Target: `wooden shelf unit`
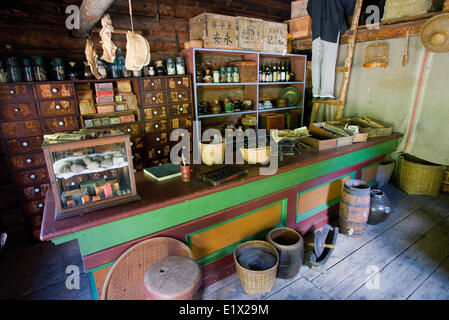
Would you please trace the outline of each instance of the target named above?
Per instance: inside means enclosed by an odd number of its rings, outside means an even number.
[[[194,109],[196,124],[195,129],[197,133],[196,137],[200,142],[201,138],[202,130],[209,127],[215,127],[229,123],[234,122],[244,115],[249,114],[257,118],[256,129],[259,129],[260,121],[258,116],[269,112],[276,113],[297,110],[301,112],[300,120],[301,126],[303,125],[304,113],[304,100],[306,73],[306,66],[307,56],[305,55],[233,50],[201,48],[193,48],[183,51],[186,63],[187,73],[191,74],[193,78],[193,89]],[[204,62],[218,62],[227,63],[237,61],[250,61],[257,62],[257,73],[256,77],[257,81],[250,82],[228,83],[209,83],[197,82],[196,76],[197,66]],[[259,67],[265,64],[281,60],[290,60],[291,69],[295,75],[295,81],[285,82],[259,82]],[[229,113],[221,112],[217,114],[210,113],[201,115],[198,111],[198,104],[205,101],[212,102],[214,97],[222,101],[226,96],[234,100],[252,100],[252,109]],[[258,106],[261,101],[266,100],[274,95],[278,98],[281,89],[290,86],[294,86],[298,88],[301,94],[300,100],[297,106],[292,106],[284,108],[258,109]]]

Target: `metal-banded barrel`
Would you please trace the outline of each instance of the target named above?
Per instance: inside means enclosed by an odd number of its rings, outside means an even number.
[[[340,232],[350,237],[360,237],[365,229],[369,215],[370,205],[370,187],[368,183],[362,180],[354,179],[350,179],[345,182],[341,196],[339,214],[339,220]]]

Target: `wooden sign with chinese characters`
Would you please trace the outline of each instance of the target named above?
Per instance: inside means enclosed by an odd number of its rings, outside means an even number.
[[[237,19],[236,17],[221,15],[206,13],[200,15],[190,19],[190,40],[203,40],[205,48],[234,49],[238,49],[237,30]]]
[[[284,23],[280,23],[264,21],[264,52],[270,52],[287,53],[287,41],[288,25]]]
[[[238,21],[238,45],[239,49],[244,50],[259,51],[263,51],[263,34],[264,24],[263,20],[244,17],[237,17]]]

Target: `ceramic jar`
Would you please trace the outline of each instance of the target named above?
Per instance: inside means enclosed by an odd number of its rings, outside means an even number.
[[[222,108],[218,100],[215,100],[212,106],[211,105],[211,109],[212,113],[217,114],[221,112]]]
[[[392,207],[391,209],[391,204],[389,200],[383,191],[379,189],[372,189],[370,195],[370,210],[368,219],[367,224],[375,225],[386,220],[391,213]]]
[[[200,150],[202,162],[208,166],[211,166],[215,164],[223,164],[224,162],[225,143],[211,143],[207,144],[203,143],[200,143]]]

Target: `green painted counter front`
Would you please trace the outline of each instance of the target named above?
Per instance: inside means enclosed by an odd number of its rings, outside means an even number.
[[[396,138],[355,151],[309,165],[278,174],[272,175],[259,180],[176,204],[97,226],[51,239],[57,245],[74,239],[78,240],[81,253],[83,257],[157,232],[166,229],[183,224],[232,207],[287,189],[325,175],[392,152],[396,149],[398,142]]]

